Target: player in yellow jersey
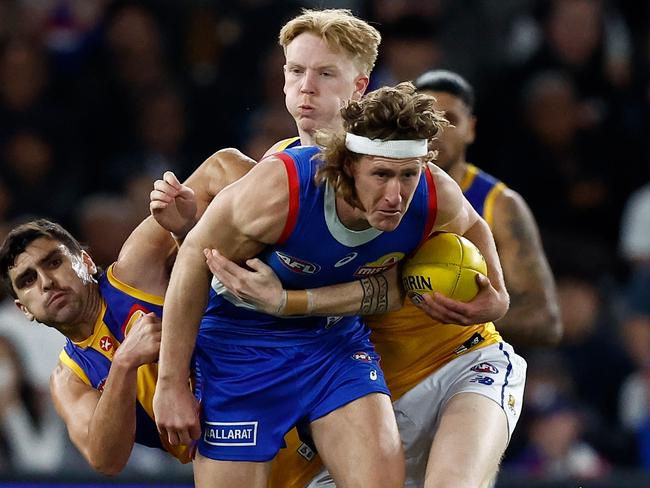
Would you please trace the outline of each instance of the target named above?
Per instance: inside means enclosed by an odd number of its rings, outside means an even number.
[[[160,340],[160,314],[162,299],[168,284],[171,261],[177,246],[169,233],[149,217],[136,228],[122,246],[118,259],[105,273],[99,273],[90,256],[68,232],[57,224],[41,219],[17,226],[8,235],[0,251],[0,278],[9,293],[27,317],[59,330],[68,340],[50,380],[50,388],[56,409],[66,424],[71,440],[94,469],[110,475],[120,472],[126,464],[135,442],[165,449],[183,462],[188,462],[191,454],[187,446],[171,446],[158,435],[152,416],[152,401],[156,378],[156,364]],[[171,221],[182,216],[190,222],[205,209],[212,198],[222,188],[248,171],[253,161],[234,151],[226,150],[214,154],[182,185],[168,174],[165,181],[157,183],[159,188],[178,198],[166,216]]]
[[[382,365],[395,400],[395,408],[407,457],[408,486],[487,486],[493,479],[521,408],[525,363],[502,339],[492,323],[458,326],[432,322],[412,304],[406,304],[402,311],[368,319],[373,329],[373,340],[382,357]],[[501,253],[510,253],[504,260],[504,272],[517,294],[513,312],[522,325],[519,332],[507,314],[504,320],[505,330],[525,344],[554,344],[562,330],[557,315],[554,283],[541,246],[535,221],[519,195],[465,161],[465,150],[474,138],[473,91],[463,79],[449,72],[432,72],[418,80],[420,88],[430,90],[438,99],[438,108],[446,111],[454,127],[447,129],[434,144],[440,152],[440,164],[461,184],[466,196],[493,227],[496,241]],[[280,458],[281,472],[289,476],[291,467],[306,474],[314,471],[314,453],[294,436],[289,439],[290,447]],[[424,308],[443,322],[450,322],[449,311],[429,301]],[[313,482],[312,486],[327,486],[328,478],[324,472]],[[269,289],[269,284],[260,280],[258,292]],[[247,297],[251,301],[255,292],[248,290]],[[252,275],[241,275],[239,279],[252,279]],[[451,304],[439,296],[436,302]],[[466,324],[461,315],[456,322]]]
[[[473,114],[475,94],[472,88],[466,80],[456,73],[444,70],[435,70],[423,74],[415,82],[417,90],[433,95],[437,101],[437,108],[443,111],[452,125],[432,143],[432,148],[439,152],[435,163],[447,172],[461,187],[466,197],[490,225],[496,241],[511,301],[509,311],[496,325],[503,337],[516,346],[550,346],[558,343],[562,334],[555,283],[542,246],[535,218],[521,195],[490,175],[466,161],[467,147],[474,141],[476,120]]]

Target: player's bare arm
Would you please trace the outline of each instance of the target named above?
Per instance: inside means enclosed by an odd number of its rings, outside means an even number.
[[[488,265],[488,281],[483,277],[478,277],[479,293],[472,301],[466,303],[450,299],[439,293],[427,297],[418,305],[433,318],[444,323],[451,323],[469,325],[500,319],[508,309],[509,298],[505,285],[501,266],[493,236],[487,224],[475,211],[453,179],[436,166],[430,165],[436,186],[438,205],[438,212],[433,230],[451,232],[465,236],[477,246],[483,255]]]
[[[50,389],[56,410],[66,424],[71,440],[93,468],[106,475],[115,475],[123,469],[129,458],[135,439],[136,421],[135,417],[137,382],[137,368],[143,364],[152,363],[157,359],[160,339],[160,319],[151,314],[147,314],[136,321],[115,354],[104,389],[100,392],[85,383],[67,366],[59,362],[50,378]]]
[[[172,238],[168,230],[159,225],[154,218],[149,217],[134,230],[122,247],[113,271],[117,279],[129,285],[151,294],[163,295],[168,284],[171,259],[177,250],[177,245]],[[187,223],[187,230],[176,229],[181,238],[205,210],[213,197],[229,184],[238,179],[252,168],[255,162],[235,149],[224,149],[215,153],[199,166],[183,185],[179,183],[174,189],[173,197],[181,196],[184,204],[175,206],[176,219]]]
[[[399,279],[398,267],[396,266],[387,272],[367,277],[361,280],[314,289],[303,290],[307,295],[308,311],[309,315],[321,316],[334,315],[371,315],[396,310],[402,307],[404,295]],[[290,291],[283,289],[283,285],[269,266],[257,258],[246,260],[247,269],[238,265],[225,257],[214,248],[206,252],[206,261],[210,270],[231,294],[253,306],[258,310],[272,315],[287,316],[287,300],[291,298],[290,293],[302,293],[303,291]]]
[[[499,330],[509,342],[519,345],[554,345],[561,339],[562,327],[557,303],[556,288],[550,267],[544,253],[538,228],[533,215],[528,206],[520,195],[512,190],[506,189],[494,202],[494,234],[510,296],[510,307],[508,312],[498,323]]]
[[[467,304],[442,297],[440,307],[426,309],[434,318],[456,323],[469,324],[492,320],[501,317],[507,309],[508,299],[492,235],[487,225],[466,200],[457,184],[443,171],[431,164],[438,197],[439,207],[434,230],[466,234],[484,254],[492,273],[489,280],[481,284],[483,294]],[[312,315],[370,315],[400,309],[403,297],[398,270],[394,269],[388,273],[358,281],[307,290],[308,313]],[[291,293],[302,293],[303,291],[285,291],[271,269],[259,260],[250,260],[246,263],[250,270],[242,268],[217,252],[205,255],[211,270],[228,290],[243,300],[268,313],[279,315],[286,315],[286,301],[291,299]]]
[[[219,193],[211,203],[195,227],[191,230],[179,251],[172,273],[165,301],[158,383],[154,400],[154,412],[157,424],[162,434],[167,435],[171,445],[188,444],[200,434],[198,407],[194,398],[185,386],[189,375],[189,365],[199,326],[207,302],[210,273],[205,263],[204,248],[215,248],[236,262],[242,262],[260,252],[266,244],[273,244],[280,236],[288,215],[288,181],[284,164],[276,158],[269,158],[254,167],[248,174]]]

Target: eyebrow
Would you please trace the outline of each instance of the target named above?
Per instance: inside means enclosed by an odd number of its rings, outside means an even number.
[[[33,267],[30,266],[14,278],[15,286],[20,288],[22,286],[20,282],[24,280],[28,275],[34,271]],[[57,255],[63,254],[59,248],[51,250],[47,255],[40,259],[37,263],[39,265],[48,261]]]
[[[319,70],[337,70],[338,72],[339,68],[334,64],[329,64],[327,65],[323,65],[314,67],[314,69]],[[307,67],[303,64],[302,63],[287,61],[286,66],[290,68],[295,67],[306,69]]]

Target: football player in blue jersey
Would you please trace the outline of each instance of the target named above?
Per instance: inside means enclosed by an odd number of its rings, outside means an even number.
[[[407,486],[489,486],[493,483],[499,463],[516,423],[523,392],[525,364],[501,339],[490,347],[488,330],[477,325],[460,328],[453,325],[444,326],[404,311],[367,319],[374,333],[371,337],[382,357],[388,385],[395,396],[402,397],[394,403],[407,460]],[[430,147],[438,152],[435,162],[459,184],[466,198],[491,227],[503,265],[504,277],[512,297],[511,309],[497,324],[497,330],[520,345],[552,345],[558,341],[562,331],[553,278],[544,254],[535,220],[521,196],[496,179],[466,161],[466,150],[474,139],[475,119],[473,115],[474,93],[469,83],[457,74],[442,69],[423,74],[415,83],[419,90],[435,97],[435,108],[444,112],[449,124],[431,142]],[[211,269],[231,292],[262,309],[276,310],[281,292],[270,268],[256,265],[253,273],[235,265],[216,252],[207,256]],[[480,371],[489,365],[490,376],[475,381],[493,383],[497,378],[495,365],[503,364],[498,355],[490,352],[498,346],[509,350],[508,372],[506,388],[481,388],[483,399],[465,377],[468,370]],[[295,439],[290,439],[292,450],[281,458],[279,470],[291,479],[305,480],[317,471],[317,457],[312,455],[307,463],[300,455]],[[445,357],[445,344],[458,344],[457,338],[463,330],[480,332],[483,343],[469,348],[466,353]],[[333,486],[332,480],[322,473],[310,484],[309,488]],[[417,354],[418,348],[408,344],[411,339],[430,346],[426,358]],[[342,296],[355,294],[356,288],[339,285],[336,289]],[[427,371],[427,361],[431,362],[429,377],[420,382],[414,380],[420,372]],[[406,327],[410,323],[437,330],[429,336],[422,330]],[[498,405],[503,391],[508,391],[506,404]],[[435,317],[435,309],[425,304],[423,308]],[[501,420],[506,412],[507,423]]]
[[[105,272],[99,272],[91,257],[71,235],[59,225],[43,219],[20,224],[8,234],[0,250],[0,278],[8,292],[28,318],[59,330],[68,340],[50,382],[50,388],[56,409],[66,424],[71,440],[94,469],[106,474],[117,474],[125,466],[135,442],[165,449],[184,463],[190,460],[189,446],[172,446],[159,436],[152,418],[152,400],[156,377],[156,362],[159,347],[162,298],[167,287],[171,263],[177,247],[170,234],[150,216],[134,230],[122,247],[117,261]],[[177,197],[167,218],[182,216],[190,225],[220,189],[249,170],[253,162],[236,151],[225,150],[214,154],[182,185],[172,177],[165,182],[167,192]]]
[[[281,447],[284,434],[296,424],[308,425],[317,447],[335,480],[343,486],[402,486],[404,461],[387,390],[365,327],[357,317],[303,317],[310,314],[326,313],[327,297],[318,302],[306,291],[288,292],[280,306],[283,313],[302,317],[286,320],[246,309],[244,304],[220,295],[219,282],[211,283],[203,249],[216,248],[235,261],[254,264],[254,255],[271,266],[288,288],[301,289],[347,281],[355,277],[370,277],[390,268],[426,238],[434,226],[470,235],[484,252],[491,273],[483,288],[483,313],[491,320],[504,314],[508,300],[490,232],[445,172],[423,164],[431,155],[425,147],[443,124],[429,97],[416,94],[408,83],[372,92],[359,102],[351,101],[341,110],[345,131],[317,137],[323,144],[322,156],[312,146],[286,150],[257,164],[247,175],[217,196],[180,248],[167,293],[162,332],[159,381],[154,399],[155,422],[172,444],[186,444],[200,437],[194,468],[197,487],[231,485],[266,486],[271,461]],[[197,367],[202,376],[201,409],[186,387],[196,339]],[[374,285],[386,287],[386,283],[378,280]],[[359,311],[358,301],[349,309]]]

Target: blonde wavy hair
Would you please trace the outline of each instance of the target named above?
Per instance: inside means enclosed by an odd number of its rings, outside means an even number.
[[[356,193],[352,167],[364,156],[346,149],[345,138],[347,132],[372,139],[389,140],[400,140],[431,139],[437,135],[440,130],[448,124],[443,112],[434,109],[435,100],[432,96],[416,92],[415,86],[410,82],[404,82],[392,87],[384,87],[370,93],[359,101],[350,101],[340,110],[344,130],[339,132],[317,131],[314,138],[321,151],[315,158],[320,162],[315,177],[317,184],[329,183],[346,202],[355,207],[363,209]],[[422,159],[426,162],[433,159],[434,154],[430,153]]]
[[[279,36],[279,43],[286,53],[287,46],[299,35],[306,32],[314,34],[322,38],[331,49],[342,50],[349,55],[355,64],[364,75],[369,75],[374,67],[378,53],[378,47],[381,41],[381,36],[377,30],[366,22],[354,16],[349,9],[331,9],[319,10],[303,9],[302,14],[294,18],[282,27]]]

